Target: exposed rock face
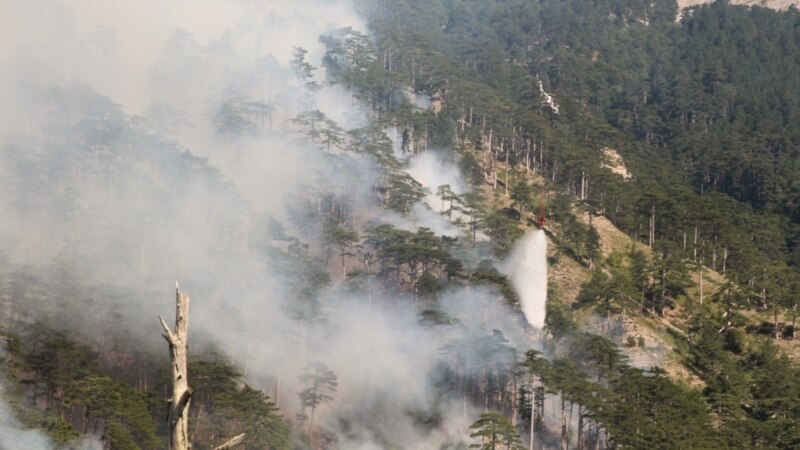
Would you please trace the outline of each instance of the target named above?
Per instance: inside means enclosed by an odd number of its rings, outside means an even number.
[[[601,150],[603,159],[601,166],[620,176],[627,181],[633,178],[633,176],[626,166],[620,154],[614,149],[606,147]]]

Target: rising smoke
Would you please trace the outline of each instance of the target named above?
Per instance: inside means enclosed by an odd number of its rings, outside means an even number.
[[[20,424],[8,406],[0,401],[0,448],[5,449],[10,449],[15,448],[27,450],[39,450],[52,448],[52,444],[48,437],[38,430],[30,430],[22,429]]]
[[[33,429],[24,429],[15,416],[10,406],[0,400],[0,449],[6,450],[37,450],[50,449],[54,447],[53,443],[43,432]],[[77,450],[101,450],[103,447],[99,441],[89,438],[87,438],[75,444],[74,448]],[[5,388],[0,384],[0,399],[6,395]]]
[[[462,438],[475,414],[434,395],[444,347],[455,340],[502,330],[514,346],[529,346],[514,313],[493,290],[447,292],[441,306],[456,325],[434,330],[420,325],[418,310],[386,294],[354,294],[336,285],[323,294],[324,323],[312,337],[284,305],[293,301],[279,273],[266,264],[259,250],[277,244],[264,230],[271,219],[283,223],[289,234],[313,242],[319,230],[305,228],[297,214],[320,187],[353,199],[354,217],[400,223],[410,231],[422,226],[456,238],[464,233],[436,212],[441,201],[433,195],[403,217],[391,217],[376,205],[372,187],[377,174],[368,161],[342,158],[346,167],[330,167],[325,152],[301,138],[292,119],[305,110],[318,109],[346,129],[364,125],[369,116],[349,93],[335,86],[309,91],[296,80],[289,66],[295,46],[308,50],[308,61],[318,66],[324,50],[318,36],[339,28],[365,28],[348,1],[306,0],[248,1],[243,0],[115,1],[0,0],[0,159],[0,208],[0,242],[10,264],[50,274],[57,272],[80,286],[112,286],[125,291],[129,302],[82,302],[63,293],[57,296],[75,320],[62,319],[62,326],[96,331],[92,318],[115,307],[127,321],[101,330],[155,346],[151,352],[166,351],[159,340],[158,315],[171,316],[173,280],[179,279],[192,295],[192,339],[211,341],[247,371],[248,380],[266,391],[278,379],[281,385],[270,392],[288,418],[297,411],[298,375],[309,360],[323,360],[338,374],[341,386],[334,402],[321,408],[322,426],[337,434],[342,449],[388,448],[432,449],[445,440]],[[508,267],[519,266],[512,274],[530,324],[541,327],[544,313],[543,236],[527,236]],[[459,194],[468,189],[456,170],[432,154],[412,159],[410,172],[433,191],[447,183]],[[51,447],[38,433],[22,431],[7,409],[0,409],[0,445],[9,435],[25,436],[31,449]],[[318,82],[325,80],[321,68],[313,74]],[[436,428],[419,426],[434,419]]]

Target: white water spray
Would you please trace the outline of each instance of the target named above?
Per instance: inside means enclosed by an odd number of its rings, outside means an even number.
[[[523,313],[531,326],[541,329],[544,324],[546,309],[547,285],[547,239],[544,231],[538,230],[526,234],[515,246],[511,254],[504,264],[504,272],[509,276],[513,286],[519,296]]]

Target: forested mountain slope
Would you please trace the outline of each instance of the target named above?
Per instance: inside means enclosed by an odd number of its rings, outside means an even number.
[[[650,276],[624,272],[643,263],[633,252],[626,263],[617,256],[587,285],[581,302],[618,301],[623,312],[631,300],[656,316],[672,308],[688,306],[687,329],[729,337],[728,352],[746,355],[747,344],[731,344],[748,334],[768,331],[780,341],[785,313],[786,334],[793,336],[797,281],[794,255],[796,222],[792,208],[796,161],[796,51],[798,14],[728,6],[722,2],[698,9],[679,24],[673,22],[674,7],[632,2],[585,3],[581,2],[440,2],[420,14],[414,3],[381,4],[372,10],[382,67],[441,101],[441,115],[448,115],[458,132],[454,138],[495,158],[478,158],[484,176],[494,185],[509,179],[491,161],[508,161],[538,170],[594,212],[608,217],[626,232],[656,250]],[[602,170],[603,148],[618,148],[635,176],[629,182]],[[702,295],[703,265],[722,274],[728,282],[709,299]],[[759,312],[774,323],[760,329],[741,316],[732,318],[736,309]],[[557,116],[539,100],[537,78],[561,105]],[[691,365],[710,381],[733,368],[713,368],[697,359]],[[590,237],[575,238],[572,252],[585,260],[591,251]],[[720,391],[740,400],[749,396],[729,385]],[[700,274],[693,288],[687,270]],[[715,332],[709,326],[708,319],[718,324]]]
[[[798,2],[793,0],[734,0],[729,3],[737,5],[756,6],[777,9],[787,9],[791,6],[797,6]],[[706,0],[679,0],[678,3],[679,8],[682,9],[694,6],[712,3],[712,1]]]
[[[180,3],[170,10],[118,2],[12,3],[1,22],[17,44],[0,48],[1,113],[0,330],[4,339],[0,448],[168,449],[169,360],[157,316],[170,317],[175,278],[192,294],[188,381],[194,392],[189,410],[189,436],[195,450],[212,449],[234,433],[246,433],[243,449],[428,449],[797,448],[800,443],[800,368],[791,359],[800,276],[797,271],[800,87],[800,14],[716,3],[696,8],[676,24],[677,3],[636,0],[395,0]],[[550,272],[543,329],[524,313],[533,273],[526,243],[547,234],[548,254],[537,247]]]
[[[757,254],[769,257],[781,274],[794,260],[794,197],[797,98],[796,14],[732,7],[719,3],[701,9],[678,26],[670,18],[675,6],[637,6],[637,2],[586,5],[577,3],[443,2],[438,14],[413,15],[417,9],[403,3],[381,9],[375,16],[378,29],[387,31],[381,52],[403,76],[413,76],[417,87],[442,98],[445,114],[478,146],[483,145],[502,160],[531,163],[534,145],[546,174],[608,217],[626,232],[649,243],[673,245],[751,287],[768,281],[752,272]],[[636,177],[629,183],[602,169],[602,148],[617,148]],[[559,116],[542,114],[536,79],[541,79],[562,105]],[[396,36],[415,35],[413,42],[394,40]]]

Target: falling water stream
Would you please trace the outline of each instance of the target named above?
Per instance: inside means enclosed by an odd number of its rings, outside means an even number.
[[[513,286],[519,296],[522,310],[528,322],[532,327],[540,329],[543,327],[546,313],[547,283],[547,239],[543,230],[537,230],[527,233],[517,244],[514,250],[506,262],[506,272],[510,278]]]

